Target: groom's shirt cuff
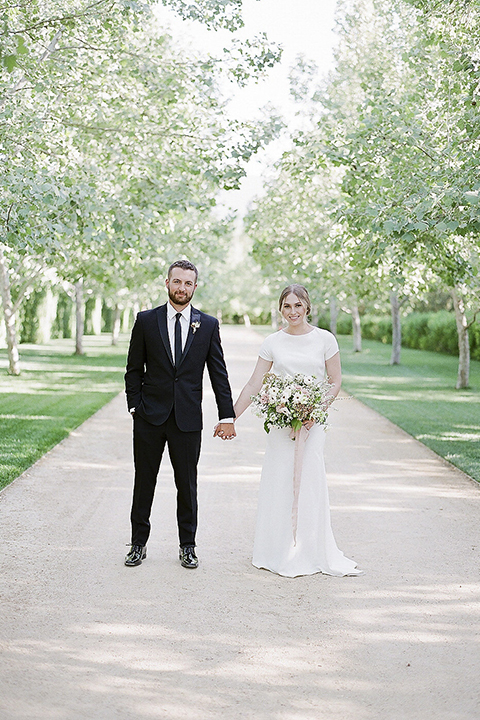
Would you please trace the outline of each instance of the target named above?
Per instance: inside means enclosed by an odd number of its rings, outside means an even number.
[[[227,419],[223,419],[219,420],[219,423],[234,423],[234,418],[225,418]]]

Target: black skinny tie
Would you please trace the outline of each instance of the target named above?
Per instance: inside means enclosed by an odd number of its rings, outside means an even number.
[[[175,331],[174,335],[175,339],[175,367],[179,368],[178,367],[180,363],[182,355],[182,339],[180,317],[181,319],[181,313],[176,313]]]

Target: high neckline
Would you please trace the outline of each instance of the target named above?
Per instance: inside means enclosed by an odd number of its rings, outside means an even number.
[[[286,335],[293,337],[304,337],[311,334],[315,331],[315,327],[311,327],[313,328],[308,332],[299,334],[290,333],[283,329],[283,328],[279,331]]]

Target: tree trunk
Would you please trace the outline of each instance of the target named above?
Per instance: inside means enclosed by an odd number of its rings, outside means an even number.
[[[252,326],[251,325],[251,322],[248,313],[244,313],[243,317],[245,326],[248,327]]]
[[[115,305],[114,314],[113,325],[111,345],[115,347],[118,343],[118,340],[120,332],[121,323],[122,309],[118,304]]]
[[[354,302],[351,307],[352,320],[353,338],[353,348],[354,352],[361,352],[362,350],[361,322],[358,306],[356,302]]]
[[[131,309],[129,305],[125,307],[122,313],[121,326],[121,332],[124,333],[128,333],[131,327],[130,320],[131,313]]]
[[[83,278],[80,278],[75,284],[75,306],[76,332],[75,355],[84,355],[83,343],[84,331],[84,297]]]
[[[51,339],[53,325],[55,320],[57,309],[58,299],[57,295],[54,295],[49,285],[47,285],[45,295],[38,308],[38,321],[37,342],[40,344],[48,343]]]
[[[392,351],[390,363],[392,365],[396,365],[400,364],[401,350],[401,326],[400,305],[397,293],[391,291],[390,296],[392,323]]]
[[[102,328],[102,298],[96,295],[94,307],[92,313],[91,321],[92,327],[92,333],[95,335],[100,335]]]
[[[334,295],[329,298],[330,320],[330,331],[335,335],[337,335],[338,308],[336,298]]]
[[[135,322],[138,314],[140,310],[140,304],[137,299],[136,301],[133,302],[132,313],[133,318],[133,322]]]
[[[464,301],[462,297],[455,287],[450,290],[454,306],[458,337],[459,357],[458,374],[457,378],[456,389],[467,388],[469,384],[470,354],[469,341],[468,325],[465,313]]]
[[[278,316],[277,307],[276,303],[272,303],[271,308],[271,326],[272,330],[277,331],[279,326],[278,320]]]
[[[7,343],[6,342],[6,335],[5,322],[0,322],[0,348],[6,347]]]
[[[9,370],[9,374],[17,376],[20,374],[20,370],[18,344],[16,329],[16,316],[12,302],[8,267],[1,243],[0,245],[0,277],[1,291],[7,346],[8,350]]]

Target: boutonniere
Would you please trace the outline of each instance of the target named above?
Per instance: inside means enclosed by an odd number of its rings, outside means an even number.
[[[195,333],[200,326],[201,325],[200,321],[195,321],[191,323],[191,326],[193,334],[195,334]]]

